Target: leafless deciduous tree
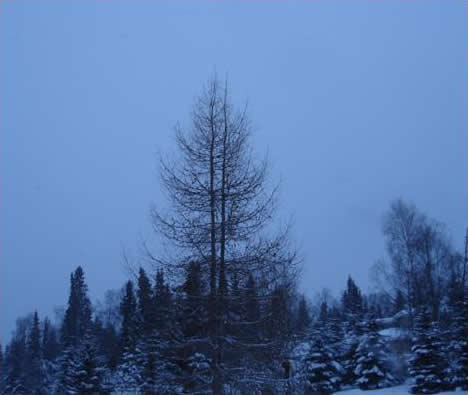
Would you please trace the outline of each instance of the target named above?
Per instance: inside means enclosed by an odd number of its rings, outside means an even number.
[[[227,82],[222,85],[215,76],[209,82],[201,96],[196,99],[191,116],[191,124],[188,131],[176,126],[176,143],[178,155],[170,160],[162,159],[160,163],[160,176],[169,204],[166,210],[153,207],[151,213],[155,231],[164,237],[179,253],[177,258],[158,261],[171,269],[184,269],[191,262],[198,261],[209,286],[209,324],[207,342],[211,348],[212,393],[221,393],[227,374],[224,351],[226,346],[234,341],[233,333],[229,333],[229,306],[236,304],[236,293],[229,290],[242,288],[250,275],[257,279],[259,290],[254,297],[265,301],[271,297],[276,287],[295,284],[293,280],[298,261],[296,253],[289,244],[288,229],[275,233],[271,225],[277,202],[278,186],[270,184],[267,158],[258,159],[254,154],[250,144],[251,126],[246,107],[237,111],[231,102]]]
[[[406,203],[401,200],[395,200],[383,219],[383,233],[385,237],[388,257],[388,261],[383,259],[377,262],[374,268],[374,275],[376,279],[389,286],[392,293],[400,292],[404,295],[408,309],[411,325],[414,317],[414,310],[422,305],[426,305],[432,309],[432,319],[438,320],[442,301],[447,297],[450,289],[459,294],[463,287],[463,260],[460,254],[454,251],[443,225],[421,213],[414,205]]]

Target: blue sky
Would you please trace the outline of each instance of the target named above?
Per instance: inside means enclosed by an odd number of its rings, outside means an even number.
[[[270,151],[274,176],[282,179],[281,214],[295,216],[295,234],[305,257],[301,286],[310,296],[325,286],[338,293],[350,273],[365,290],[371,287],[368,274],[371,264],[384,253],[380,226],[381,217],[392,199],[402,197],[447,224],[455,245],[461,249],[467,218],[467,197],[468,46],[467,3],[463,1],[175,1],[5,1],[0,1],[0,339],[7,339],[17,316],[38,309],[41,314],[52,314],[54,306],[66,304],[69,273],[78,265],[84,266],[92,297],[101,297],[106,289],[120,287],[128,274],[122,268],[121,245],[134,249],[140,236],[149,237],[149,202],[162,200],[156,173],[156,153],[171,150],[174,123],[187,124],[192,101],[213,72],[228,76],[235,101],[242,105],[247,99],[255,129],[254,146],[258,152]]]

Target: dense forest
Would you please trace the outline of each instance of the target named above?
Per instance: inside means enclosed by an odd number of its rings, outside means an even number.
[[[118,290],[108,291],[103,301],[91,303],[83,267],[79,267],[70,274],[69,296],[62,313],[53,318],[41,317],[35,312],[19,319],[9,343],[0,349],[1,393],[100,393],[275,394],[333,393],[347,388],[378,389],[409,381],[412,393],[435,393],[458,388],[468,390],[468,294],[466,274],[467,256],[454,248],[443,225],[404,200],[393,200],[383,218],[382,231],[386,249],[371,270],[375,291],[365,294],[350,275],[338,298],[325,289],[313,296],[305,283],[307,296],[299,292],[298,283],[302,262],[291,238],[290,226],[277,226],[278,186],[272,181],[267,158],[256,155],[251,146],[251,122],[246,108],[236,109],[230,99],[228,85],[212,78],[195,102],[188,131],[177,126],[175,133],[176,156],[160,160],[160,181],[168,203],[163,207],[154,205],[151,210],[151,223],[161,242],[159,247],[143,245],[145,265],[131,264],[135,274]],[[343,264],[343,272],[352,274],[353,257]]]

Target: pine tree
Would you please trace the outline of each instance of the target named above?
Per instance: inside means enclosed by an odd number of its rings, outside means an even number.
[[[409,374],[414,379],[414,383],[411,388],[411,392],[417,394],[426,394],[437,393],[445,389],[444,379],[443,375],[446,369],[446,363],[441,353],[440,333],[436,323],[431,323],[431,319],[427,310],[424,310],[418,314],[415,327],[415,335],[411,351],[412,355],[409,361],[410,363]]]
[[[313,393],[330,394],[338,390],[340,385],[340,374],[337,361],[336,361],[330,348],[324,344],[320,338],[316,334],[316,338],[313,342],[308,355],[304,361],[305,366],[304,370],[305,380],[305,393]]]
[[[364,325],[364,334],[356,350],[356,354],[354,366],[354,373],[357,378],[356,382],[362,390],[382,388],[387,387],[393,384],[395,380],[390,371],[390,365],[388,357],[389,351],[379,333],[375,319],[372,319]]]

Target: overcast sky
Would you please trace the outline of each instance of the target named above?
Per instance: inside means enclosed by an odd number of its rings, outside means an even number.
[[[161,199],[156,174],[156,152],[171,150],[174,123],[187,124],[192,101],[215,70],[222,76],[228,74],[234,100],[242,105],[247,99],[255,129],[254,148],[260,152],[270,151],[274,177],[282,179],[282,214],[295,216],[295,233],[305,258],[301,288],[311,296],[325,286],[339,293],[350,273],[364,290],[370,289],[369,268],[384,252],[380,227],[382,215],[394,197],[407,199],[432,216],[446,223],[456,246],[461,249],[467,220],[468,29],[466,1],[296,1],[163,2],[157,1],[4,1],[0,4],[0,339],[8,339],[16,318],[37,308],[42,316],[67,301],[70,272],[79,264],[84,268],[93,299],[101,297],[106,289],[121,287],[128,274],[122,269],[121,244],[133,250],[140,235],[149,236],[149,204]]]

